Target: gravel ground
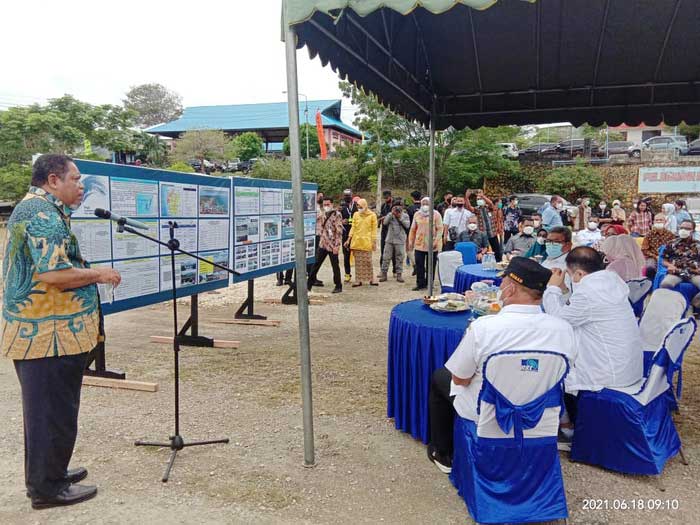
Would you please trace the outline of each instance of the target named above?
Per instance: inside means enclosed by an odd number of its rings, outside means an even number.
[[[283,289],[275,287],[273,276],[256,281],[257,312],[282,321],[280,328],[215,324],[214,320],[230,318],[247,291],[244,284],[201,297],[201,334],[242,342],[238,350],[187,348],[181,353],[182,387],[181,433],[188,440],[230,437],[231,444],[191,448],[179,453],[169,484],[159,482],[169,450],[133,447],[134,439],[167,439],[173,428],[173,374],[170,347],[148,343],[148,335],[169,335],[171,319],[167,303],[107,317],[108,367],[125,370],[129,379],[158,382],[159,392],[149,393],[86,387],[83,391],[80,430],[73,463],[90,469],[89,481],[99,485],[98,498],[71,508],[32,511],[23,493],[22,423],[19,390],[11,362],[0,359],[0,412],[2,416],[0,447],[0,524],[125,523],[430,523],[470,523],[464,504],[446,478],[425,459],[425,446],[393,428],[393,421],[386,418],[386,335],[391,306],[419,295],[409,290],[414,284],[383,283],[379,288],[346,288],[342,294],[331,296],[329,284],[318,295],[326,304],[310,306],[316,453],[317,466],[304,469],[296,307],[262,304],[263,299],[280,297]],[[686,356],[681,415],[676,418],[690,466],[673,458],[663,474],[664,492],[656,479],[621,475],[562,460],[571,524],[698,523],[700,475],[700,408],[700,364],[697,341]],[[678,510],[634,511],[611,510],[616,500],[641,499],[678,500]],[[584,510],[584,499],[606,500],[609,510]],[[319,277],[331,284],[328,266]],[[186,301],[181,305],[183,320],[187,312]]]

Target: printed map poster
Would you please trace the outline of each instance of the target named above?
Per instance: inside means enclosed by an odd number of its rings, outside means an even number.
[[[282,189],[276,188],[261,188],[260,193],[261,210],[260,215],[277,214],[282,214]]]
[[[260,218],[258,217],[236,217],[235,224],[235,245],[255,243],[259,242]]]
[[[279,240],[282,234],[281,229],[281,216],[265,216],[261,218],[262,222],[262,240],[265,241]]]
[[[304,236],[315,235],[316,229],[316,217],[315,213],[305,213],[304,216]]]
[[[177,288],[196,285],[198,280],[198,275],[197,260],[185,255],[176,255],[175,260],[175,280]],[[161,291],[172,290],[172,266],[170,257],[160,257],[160,285]]]
[[[199,232],[198,251],[209,251],[228,248],[229,238],[229,219],[201,219],[199,222]]]
[[[284,215],[282,218],[282,238],[294,238],[294,221],[292,215]]]
[[[310,258],[314,257],[315,251],[315,237],[310,237],[312,238],[306,238],[305,240],[306,252],[306,258]]]
[[[180,249],[190,252],[196,252],[198,249],[197,245],[198,237],[198,227],[196,219],[177,219],[177,227],[174,231],[175,238],[179,241]],[[166,242],[170,239],[169,226],[169,220],[161,220],[159,223],[160,241]],[[160,250],[161,255],[169,253],[169,249],[161,245]]]
[[[120,215],[128,217],[158,217],[158,181],[112,177],[111,180],[111,210]]]
[[[199,186],[199,217],[213,217],[222,216],[227,217],[229,214],[229,203],[230,193],[227,188],[222,188],[206,186]]]
[[[290,214],[293,212],[293,194],[292,190],[284,189],[283,192],[283,213]]]
[[[197,192],[197,186],[184,184],[160,182],[160,212],[161,217],[197,217],[197,207],[198,203]]]
[[[122,278],[120,285],[114,289],[114,300],[117,301],[159,293],[160,269],[159,264],[160,258],[154,257],[143,259],[134,259],[122,261],[114,261],[113,268],[119,272]]]
[[[73,219],[71,222],[71,229],[78,241],[83,258],[90,263],[100,261],[110,261],[112,257],[111,226],[112,222],[108,220],[96,219],[92,220],[86,219]]]
[[[79,208],[73,212],[72,218],[95,217],[94,213],[95,209],[100,208],[107,210],[110,206],[109,177],[97,175],[81,174],[81,182],[84,188],[83,199]]]
[[[199,284],[222,280],[228,280],[229,276],[228,272],[222,269],[216,267],[209,263],[203,261],[199,261]],[[229,266],[229,254],[228,250],[221,250],[217,251],[200,253],[199,255],[207,260],[228,268]]]
[[[234,211],[236,215],[260,215],[260,189],[255,187],[236,186],[234,195],[235,201],[234,203],[235,209]]]
[[[311,191],[303,190],[303,208],[304,212],[310,212],[316,210],[316,191]]]
[[[122,259],[155,256],[159,254],[159,245],[149,240],[127,232],[117,232],[118,225],[111,221],[112,229],[112,253],[115,260]],[[158,238],[158,220],[142,220],[142,222],[148,226],[148,230],[141,230],[147,236]]]

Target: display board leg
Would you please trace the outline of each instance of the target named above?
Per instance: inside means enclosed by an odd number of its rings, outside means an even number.
[[[215,339],[199,336],[198,330],[199,326],[198,321],[198,295],[196,294],[190,297],[190,315],[178,333],[178,340],[183,346],[204,347],[215,347]]]
[[[259,315],[254,313],[254,280],[251,279],[247,281],[248,286],[247,297],[245,301],[236,312],[234,316],[235,319],[248,320],[266,320],[267,316]]]
[[[294,305],[298,304],[297,300],[296,291],[296,269],[293,275],[292,281],[287,290],[283,295],[281,299],[282,304],[289,305]]]
[[[104,318],[101,307],[98,300],[99,327],[98,342],[94,349],[88,354],[88,358],[84,375],[89,376],[106,378],[122,380],[126,379],[126,374],[118,370],[111,371],[106,369],[105,342]],[[89,368],[94,362],[94,369]]]

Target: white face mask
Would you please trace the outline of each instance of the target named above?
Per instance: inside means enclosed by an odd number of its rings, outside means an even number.
[[[620,204],[614,204],[614,206],[612,206],[616,209],[619,209],[620,208]]]
[[[544,245],[546,242],[546,238],[544,237],[537,237],[536,242],[540,245]]]
[[[429,212],[430,208],[428,205],[422,205],[421,207],[421,211],[425,214],[427,214]]]
[[[478,225],[474,223],[469,223],[468,226],[467,226],[470,231],[475,231],[478,227]]]
[[[557,203],[555,207],[558,210],[562,210],[564,206],[563,203]]]
[[[664,223],[654,223],[652,227],[659,230],[664,229],[665,225]]]
[[[542,222],[538,220],[534,220],[533,223],[533,224],[535,228],[539,228],[539,227],[541,223]]]
[[[606,205],[606,204],[601,203],[599,206],[601,210],[605,210],[607,206]]]
[[[323,209],[326,213],[330,212],[334,209],[330,206],[325,206]]]
[[[690,237],[691,233],[691,231],[687,229],[679,229],[678,234],[681,239],[685,239]]]
[[[483,199],[479,199],[476,202],[478,207],[479,206],[483,206],[485,205],[485,201]]]
[[[588,229],[593,231],[597,229],[598,225],[598,223],[596,222],[590,221],[592,222],[588,222]]]
[[[526,235],[532,235],[534,228],[531,226],[527,226],[523,228],[523,233]]]

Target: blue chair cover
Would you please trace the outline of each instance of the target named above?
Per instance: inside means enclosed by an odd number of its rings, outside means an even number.
[[[483,401],[495,406],[497,424],[505,434],[513,428],[514,438],[484,438],[477,435],[476,424],[472,421],[457,416],[455,421],[453,462],[450,477],[451,481],[465,501],[469,513],[477,523],[519,523],[552,521],[567,518],[568,514],[556,436],[523,439],[523,429],[536,427],[547,407],[563,407],[563,381],[568,371],[568,363],[567,370],[551,389],[525,405],[514,405],[489,382],[484,370],[483,383],[479,398],[478,412]]]
[[[645,406],[628,394],[608,389],[604,389],[599,392],[581,391],[578,396],[577,416],[570,460],[601,466],[608,469],[629,474],[646,475],[657,475],[662,472],[666,462],[678,453],[682,445],[671,416],[671,410],[675,404],[671,387]],[[670,360],[667,352],[661,351],[656,354],[652,363],[664,367]]]
[[[453,287],[455,292],[460,293],[470,290],[473,283],[485,280],[492,280],[496,286],[500,285],[502,279],[496,275],[500,272],[483,269],[480,263],[460,266],[455,273],[454,285]]]
[[[677,371],[678,375],[675,398],[672,404],[673,410],[677,409],[677,400],[680,400],[682,395],[682,363],[685,352],[691,343],[697,327],[695,320],[691,318],[683,321],[681,326],[676,325],[673,330],[684,330],[683,324],[689,324],[693,327],[684,327],[692,329],[693,333],[685,346],[681,351],[675,363],[669,354],[667,347],[668,334],[664,341],[663,346],[655,356],[653,355],[650,361],[649,370],[652,364],[656,364],[665,367],[667,380],[671,388],[673,388],[673,378]],[[645,377],[648,376],[648,371],[645,366]],[[646,354],[651,352],[644,352]]]
[[[682,294],[685,298],[688,305],[690,305],[693,298],[699,291],[691,282],[680,282],[677,286],[672,289]],[[662,263],[662,257],[666,247],[665,245],[660,247],[659,251],[659,255],[657,263],[657,273],[654,280],[653,289],[655,290],[659,288],[663,279],[668,274],[667,270]]]
[[[455,246],[455,250],[459,251],[462,255],[463,260],[463,264],[473,264],[477,263],[477,254],[478,248],[476,244],[471,242],[458,242]]]

